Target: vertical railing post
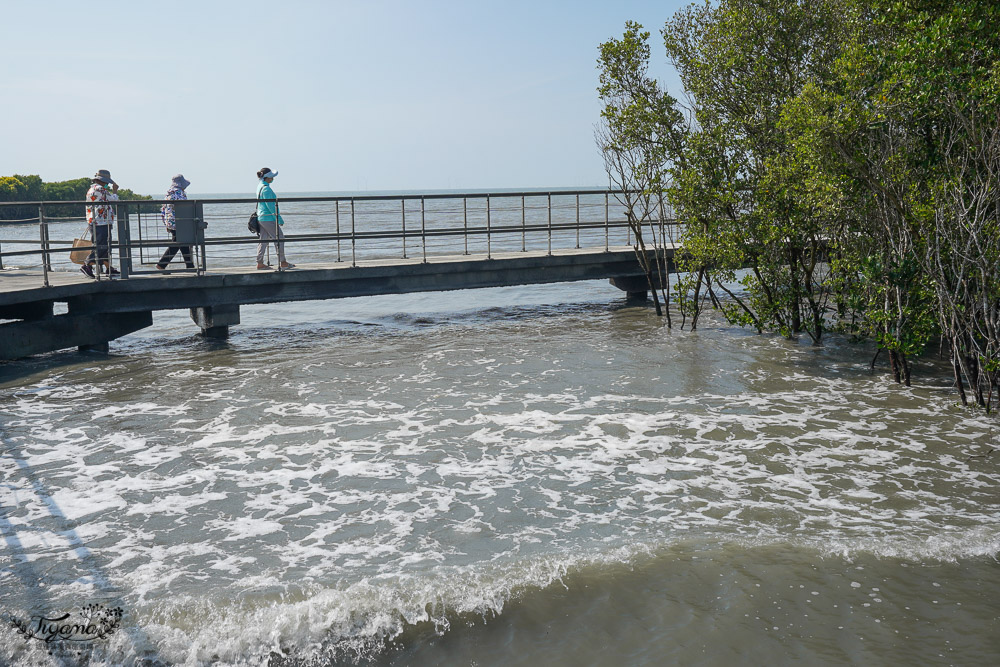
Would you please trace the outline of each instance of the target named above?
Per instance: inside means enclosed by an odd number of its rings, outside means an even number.
[[[101,282],[101,265],[98,256],[97,231],[97,227],[96,222],[97,218],[96,207],[94,209],[94,218],[95,222],[92,226],[88,221],[88,227],[91,239],[91,245],[94,247],[91,253],[95,261],[94,270],[95,268],[95,278],[97,282]],[[86,215],[86,211],[91,207],[85,207],[85,217]],[[83,263],[87,264],[89,260],[85,259]],[[87,255],[88,259],[91,255]]]
[[[463,196],[463,210],[464,250],[464,254],[467,255],[469,254],[468,249],[468,227],[467,204],[467,198]]]
[[[487,255],[488,259],[491,259],[491,216],[490,195],[486,194],[486,207],[487,229]]]
[[[426,237],[425,205],[424,196],[421,196],[420,204],[421,206],[421,233],[423,261],[425,264],[427,261],[427,255],[426,248],[427,244]]]
[[[203,202],[199,201],[195,203],[195,223],[201,243],[200,254],[201,254],[200,265],[197,271],[198,276],[204,275],[207,271],[207,250],[205,229],[207,228],[204,216],[204,207]],[[131,263],[131,252],[129,252],[129,260]],[[276,218],[276,229],[278,228]],[[125,275],[123,266],[123,277]],[[275,217],[280,219],[280,215]]]
[[[352,267],[357,267],[356,258],[356,235],[355,212],[355,201],[353,197],[351,199],[351,235],[352,257]]]
[[[48,233],[44,210],[44,204],[39,204],[39,209],[38,213],[40,238],[42,253],[43,285],[46,287],[50,286],[48,273],[51,271],[49,251]]]
[[[50,231],[48,226],[48,222],[46,217],[44,204],[39,204],[39,217],[40,225],[43,230],[43,258],[45,266],[48,271],[52,271],[51,258],[51,252]]]
[[[548,238],[548,255],[552,256],[552,212],[551,193],[548,193],[547,198],[547,222],[548,232],[547,230]]]
[[[275,200],[275,243],[276,253],[278,252],[278,248],[284,248],[284,241],[278,241],[281,237],[278,235],[283,234],[280,223],[282,219],[279,206],[277,200]],[[277,272],[281,273],[285,271],[282,265],[284,262],[280,258],[280,253],[278,253],[277,260]]]
[[[122,278],[130,278],[135,271],[135,257],[132,248],[132,218],[126,207],[125,212],[125,259],[121,268]],[[135,204],[135,210],[136,224],[142,226],[142,204]],[[203,209],[199,204],[198,211],[198,216],[201,220],[205,220]],[[139,262],[139,268],[142,269],[142,257],[140,253]]]
[[[402,229],[402,256],[405,260],[407,258],[406,247],[406,231],[405,220],[406,222],[405,213],[405,198],[401,198],[401,207]]]
[[[98,216],[96,212],[97,207],[95,206],[94,216],[95,222],[91,227],[91,238],[94,249],[92,252],[95,260],[95,275],[97,282],[101,282],[102,279],[101,262],[99,258],[99,252],[97,240],[97,226],[96,221]],[[108,232],[108,243],[110,243],[111,237],[111,229],[109,223]],[[110,249],[109,247],[108,252],[110,261]]]
[[[128,204],[118,204],[118,211],[117,219],[118,229],[118,250],[120,275],[121,279],[127,279],[131,271],[131,249],[129,227],[129,217]],[[110,265],[111,254],[109,249],[108,257]],[[204,254],[204,247],[202,251]]]
[[[126,254],[126,238],[124,230],[128,220],[128,205],[120,203],[116,205],[116,223],[117,229],[113,234],[109,227],[109,242],[108,257],[109,267],[113,266],[113,248],[117,248],[119,272],[124,267]],[[117,234],[117,243],[115,243],[115,237]],[[110,267],[109,269],[109,280],[110,278]]]
[[[92,251],[95,261],[94,270],[95,268],[95,278],[97,282],[101,282],[102,278],[101,265],[98,254],[97,232],[96,217],[96,212],[95,214],[95,224],[90,226],[91,244],[94,248]],[[108,238],[110,242],[110,226]],[[83,262],[88,263],[87,258]]]
[[[522,234],[522,252],[526,252],[526,228],[525,205],[525,197],[523,194],[521,197],[521,212]]]
[[[341,254],[341,230],[339,210],[340,208],[340,201],[339,198],[336,202],[336,212],[335,216],[336,222],[337,244],[337,261],[338,263],[342,261]]]
[[[580,195],[577,193],[575,202],[576,204],[576,248],[579,249],[580,247]]]
[[[628,224],[626,227],[626,245],[631,245],[631,235],[632,225]],[[628,216],[628,220],[630,221],[634,220],[634,216],[630,213]]]
[[[609,194],[605,192],[605,252],[609,252]]]
[[[665,248],[666,239],[665,230],[665,211],[662,196],[658,197],[657,205],[659,228],[660,246]]]

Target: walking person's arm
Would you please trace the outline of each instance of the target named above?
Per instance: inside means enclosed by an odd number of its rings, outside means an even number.
[[[258,190],[258,218],[270,221],[275,221],[279,226],[283,224],[283,220],[280,215],[276,196],[272,188],[267,183],[262,183]]]
[[[267,221],[272,221],[277,219],[277,205],[276,198],[273,192],[270,188],[262,188],[259,193],[258,200],[259,212],[258,217]]]

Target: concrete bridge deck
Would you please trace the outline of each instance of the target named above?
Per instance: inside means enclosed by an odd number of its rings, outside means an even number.
[[[327,299],[373,295],[606,279],[627,292],[645,292],[645,280],[633,247],[620,246],[611,248],[493,253],[491,257],[471,255],[443,255],[417,259],[389,259],[362,261],[356,267],[346,263],[302,264],[283,272],[236,268],[210,270],[203,274],[181,273],[166,275],[138,275],[125,280],[93,280],[74,273],[48,273],[49,287],[43,286],[41,271],[0,270],[0,359],[6,360],[67,348],[107,350],[108,341],[151,325],[154,310],[190,309],[193,321],[209,336],[226,336],[229,326],[239,323],[239,305]],[[67,313],[55,314],[55,303],[66,303]]]

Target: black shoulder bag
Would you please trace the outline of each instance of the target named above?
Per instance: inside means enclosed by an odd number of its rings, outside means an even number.
[[[248,230],[251,234],[259,236],[260,234],[260,226],[257,213],[257,209],[256,207],[253,213],[248,220]],[[259,207],[260,197],[260,189],[258,186],[257,201]]]

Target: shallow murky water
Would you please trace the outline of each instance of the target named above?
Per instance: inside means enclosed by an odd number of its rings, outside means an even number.
[[[932,361],[918,366],[919,387],[900,388],[866,369],[870,351],[833,340],[820,347],[747,333],[710,319],[696,332],[669,331],[647,308],[625,307],[620,292],[600,282],[243,308],[243,322],[226,342],[203,341],[185,314],[158,314],[155,327],[113,343],[111,358],[62,353],[0,366],[2,426],[0,582],[3,612],[20,619],[99,603],[124,609],[123,629],[62,660],[117,664],[144,658],[169,664],[477,664],[481,665],[676,664],[991,664],[1000,655],[998,458],[973,458],[997,441],[994,420],[959,409],[949,387],[936,381]],[[0,660],[20,664],[55,661],[41,642],[0,629]]]

